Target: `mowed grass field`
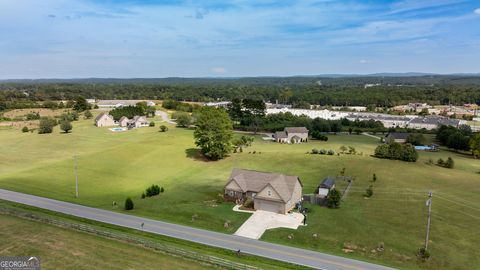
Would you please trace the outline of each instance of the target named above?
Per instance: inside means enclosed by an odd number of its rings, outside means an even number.
[[[444,150],[437,153],[420,153],[420,160],[415,163],[377,159],[370,156],[380,141],[363,135],[343,135],[329,136],[329,142],[313,141],[297,145],[282,145],[256,138],[253,146],[220,161],[207,162],[199,158],[193,140],[193,130],[171,127],[167,133],[158,132],[159,119],[155,128],[145,128],[115,133],[105,128],[95,128],[91,119],[74,122],[73,134],[61,134],[57,126],[52,134],[21,133],[18,129],[0,129],[0,187],[13,190],[121,212],[125,197],[133,197],[135,208],[131,214],[149,217],[232,234],[248,218],[250,214],[232,212],[232,204],[218,202],[231,169],[235,167],[298,175],[304,185],[304,193],[312,193],[323,178],[330,175],[338,175],[344,167],[347,174],[356,178],[348,195],[339,209],[333,210],[311,205],[312,213],[308,214],[308,226],[293,230],[281,229],[265,232],[264,240],[375,262],[406,269],[480,269],[480,252],[476,245],[480,240],[480,173],[480,161],[467,156]],[[427,209],[425,203],[428,191],[434,191],[430,249],[432,256],[428,262],[419,262],[414,254],[424,241]],[[342,145],[355,147],[359,155],[331,156],[306,154],[313,148],[338,150]],[[430,158],[435,160],[452,156],[456,164],[455,169],[447,169],[424,163]],[[151,183],[165,187],[165,192],[153,198],[140,199],[141,194]],[[370,184],[374,172],[377,176],[373,198],[363,199],[363,193]],[[75,198],[74,155],[78,156],[79,198]],[[386,248],[383,252],[373,251],[382,242]],[[111,206],[114,200],[118,206]],[[230,226],[224,227],[227,220]]]
[[[69,230],[10,216],[0,215],[0,256],[36,256],[40,257],[42,268],[47,269],[210,269],[211,267],[177,257],[170,256],[137,246],[79,232]]]

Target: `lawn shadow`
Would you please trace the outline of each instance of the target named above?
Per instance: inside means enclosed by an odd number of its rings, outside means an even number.
[[[203,161],[206,162],[211,161],[205,157],[201,152],[200,149],[194,148],[189,148],[185,150],[186,157],[189,158],[199,161]]]

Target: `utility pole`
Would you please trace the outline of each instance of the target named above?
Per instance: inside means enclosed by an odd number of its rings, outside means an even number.
[[[74,155],[74,167],[75,181],[76,189],[75,193],[75,197],[78,198],[78,180],[77,163],[77,157],[78,156]]]
[[[428,247],[429,239],[429,235],[431,219],[431,213],[432,201],[432,197],[433,193],[431,192],[429,192],[429,198],[426,202],[426,206],[428,206],[428,214],[427,227],[426,234],[425,247],[425,251],[427,251]]]

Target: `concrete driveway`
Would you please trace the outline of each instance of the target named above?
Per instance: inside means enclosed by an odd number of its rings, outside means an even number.
[[[271,212],[267,211],[257,210],[252,215],[235,233],[235,235],[249,238],[254,239],[259,239],[267,229],[280,228],[286,228],[297,229],[301,225],[304,218],[302,214],[298,213],[293,213],[284,215]]]

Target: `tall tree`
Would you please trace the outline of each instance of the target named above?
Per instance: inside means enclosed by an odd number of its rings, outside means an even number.
[[[469,142],[469,145],[473,155],[474,155],[475,158],[479,158],[480,156],[480,133],[476,133],[476,134],[472,136]]]
[[[82,112],[90,108],[90,104],[86,101],[86,99],[80,96],[78,96],[75,100],[75,102],[73,106],[73,109],[78,112]]]
[[[198,115],[196,121],[196,128],[194,132],[195,144],[200,147],[203,154],[209,159],[214,160],[222,159],[232,151],[232,147],[233,127],[232,122],[224,109],[209,107],[203,107],[198,111]]]

